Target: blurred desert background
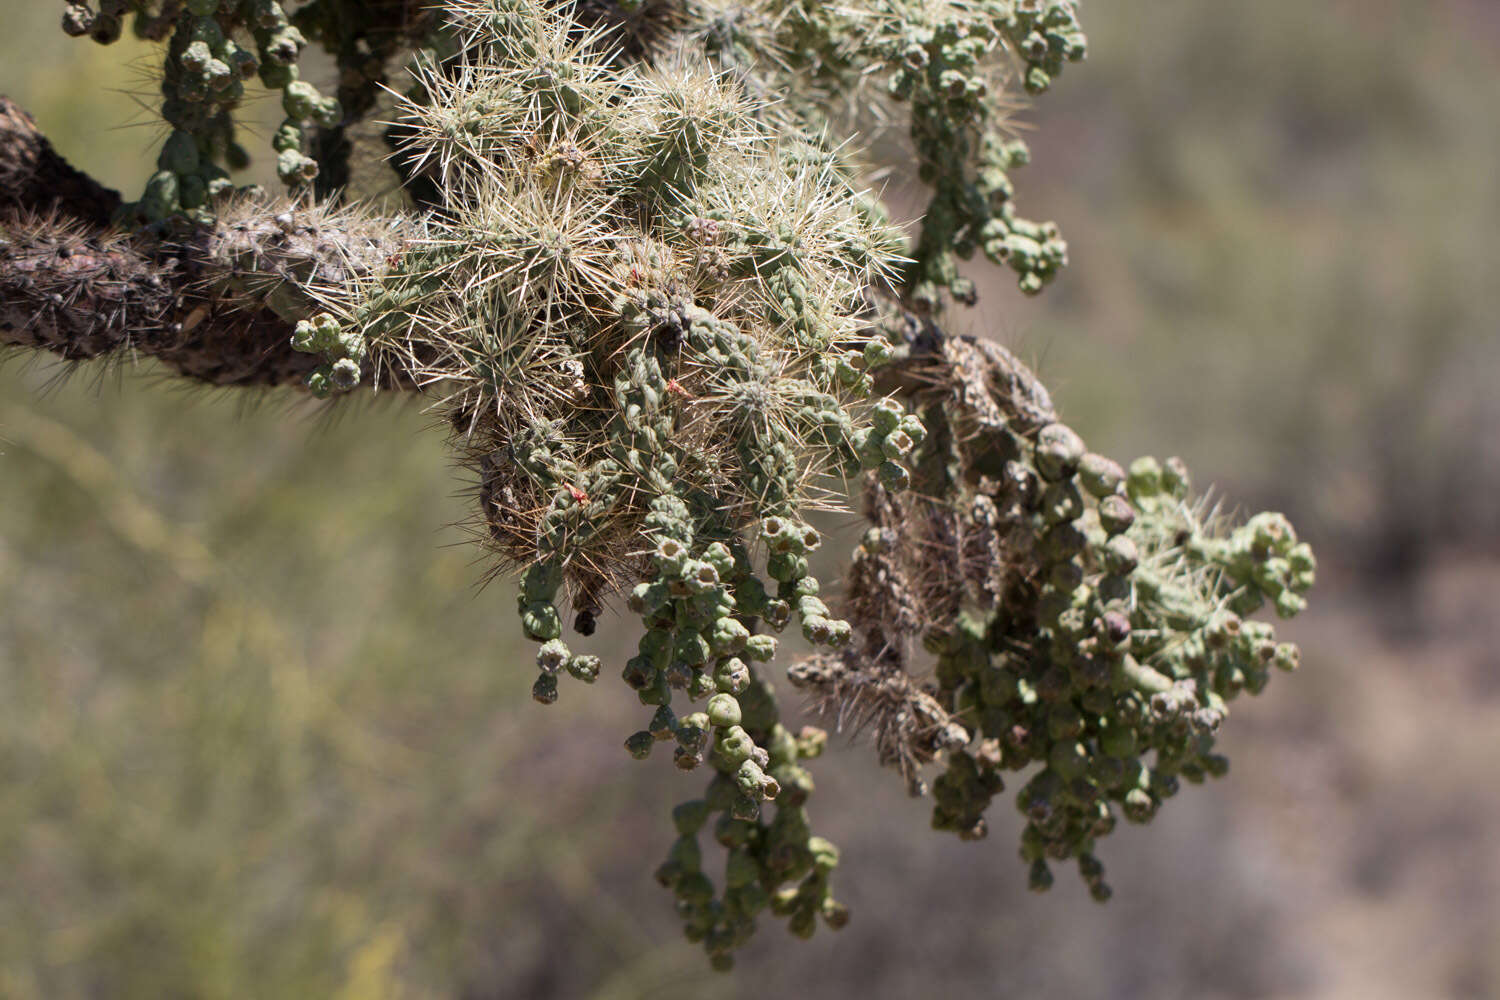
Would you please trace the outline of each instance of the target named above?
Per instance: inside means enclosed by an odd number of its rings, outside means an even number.
[[[73,371],[12,357],[0,378],[0,998],[892,998],[1500,998],[1500,150],[1500,7],[1487,0],[1162,1],[1084,5],[1093,52],[1028,113],[1034,163],[1015,177],[1026,215],[1059,221],[1072,247],[1072,267],[1042,299],[1025,302],[1004,274],[975,264],[982,302],[953,326],[999,339],[1039,367],[1066,417],[1094,447],[1120,458],[1176,454],[1235,507],[1284,509],[1321,558],[1310,610],[1285,630],[1304,646],[1303,670],[1234,705],[1223,742],[1234,764],[1227,779],[1183,791],[1148,828],[1126,827],[1102,845],[1116,897],[1100,907],[1067,871],[1048,895],[1029,894],[1015,848],[1019,816],[997,801],[989,841],[969,845],[928,830],[928,807],[876,768],[867,747],[838,735],[819,770],[813,818],[844,851],[838,880],[853,923],[802,944],[770,919],[727,977],[680,939],[669,896],[650,877],[672,836],[667,810],[702,784],[621,750],[641,711],[613,674],[544,710],[528,697],[533,671],[505,580],[479,590],[482,572],[456,523],[467,515],[439,433],[417,407],[386,398],[328,410],[294,397],[186,390],[146,366]],[[151,90],[146,48],[104,50],[58,31],[59,3],[1,0],[0,82],[76,164],[133,196],[145,179],[159,134],[138,102]]]

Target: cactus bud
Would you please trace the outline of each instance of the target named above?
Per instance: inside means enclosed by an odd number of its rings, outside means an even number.
[[[551,673],[542,673],[537,678],[532,690],[532,697],[538,702],[545,705],[556,703],[558,696],[558,688],[556,675]]]
[[[1037,470],[1045,480],[1054,482],[1069,478],[1073,475],[1085,453],[1084,443],[1071,428],[1059,423],[1053,423],[1042,428],[1038,433],[1035,453]]]
[[[733,695],[723,693],[719,693],[710,698],[707,707],[707,714],[710,724],[717,728],[724,728],[739,725],[742,717],[740,704]]]

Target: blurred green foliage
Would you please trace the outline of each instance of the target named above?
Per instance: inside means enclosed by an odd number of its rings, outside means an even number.
[[[327,416],[301,402],[185,392],[148,371],[88,372],[49,390],[46,365],[0,371],[0,919],[0,997],[679,996],[701,994],[708,972],[671,931],[669,906],[639,874],[669,840],[653,819],[678,790],[667,777],[630,768],[612,735],[633,709],[603,690],[542,712],[532,708],[508,593],[474,593],[482,571],[452,524],[467,515],[437,434],[413,408],[382,401]],[[1033,166],[1016,176],[1030,206],[1066,226],[1074,265],[1041,302],[1025,303],[992,271],[973,325],[1019,341],[1057,391],[1063,413],[1092,442],[1114,454],[1176,451],[1239,502],[1284,506],[1329,562],[1399,570],[1445,543],[1492,546],[1500,531],[1496,313],[1500,258],[1487,246],[1500,215],[1500,133],[1492,126],[1500,27],[1482,4],[1396,0],[1224,5],[1165,0],[1153,5],[1095,4],[1084,10],[1095,50],[1036,114]],[[1254,996],[1299,993],[1331,959],[1274,926],[1300,900],[1227,820],[1229,801],[1256,788],[1256,756],[1285,741],[1270,728],[1235,749],[1247,772],[1200,793],[1146,843],[1109,909],[1092,910],[1080,890],[1027,898],[1010,858],[926,834],[922,807],[868,781],[862,752],[819,793],[851,872],[852,927],[802,954],[766,935],[720,993],[752,997],[798,986],[820,995],[909,996],[939,979],[958,995]],[[135,102],[152,90],[140,49],[103,49],[64,38],[50,4],[0,0],[9,10],[0,88],[29,108],[66,156],[125,191],[140,188],[160,137]],[[1331,680],[1297,724],[1324,726],[1342,689]],[[1280,700],[1237,714],[1236,725],[1275,711]],[[1493,967],[1470,995],[1500,984]]]
[[[624,770],[615,741],[572,755],[555,722],[525,709],[531,667],[506,602],[474,592],[480,574],[454,523],[465,515],[438,434],[414,408],[380,400],[329,419],[315,408],[175,391],[142,373],[45,389],[37,371],[1,375],[5,529],[0,534],[0,778],[0,862],[10,874],[0,898],[0,996],[446,997],[490,948],[527,955],[539,947],[523,897],[539,885],[570,909],[580,934],[603,938],[582,967],[615,970],[646,939],[591,889],[587,857],[609,862],[610,815],[618,800],[599,784],[600,758]],[[549,800],[542,790],[573,768],[588,794]]]
[[[1052,374],[1063,413],[1113,454],[1178,449],[1204,481],[1217,481],[1239,503],[1281,506],[1323,552],[1396,571],[1436,546],[1500,537],[1500,448],[1484,433],[1500,420],[1492,386],[1500,360],[1495,314],[1500,260],[1488,243],[1500,215],[1500,133],[1492,125],[1494,100],[1500,93],[1500,26],[1482,3],[1377,2],[1212,4],[1172,0],[1153,6],[1149,19],[1127,5],[1101,5],[1086,12],[1099,42],[1083,83],[1066,86],[1043,108],[1033,158],[1046,176],[1029,196],[1067,224],[1077,274],[1043,305],[1021,307],[1044,375]],[[990,306],[999,326],[1015,326],[1008,302]]]
[[[6,376],[4,505],[7,509],[0,644],[6,666],[0,779],[6,788],[0,851],[11,877],[1,898],[0,991],[8,995],[212,996],[377,995],[412,945],[414,898],[372,887],[372,874],[404,868],[402,847],[445,832],[445,809],[463,803],[463,770],[434,764],[466,757],[459,735],[510,699],[503,670],[448,673],[433,667],[475,655],[447,637],[506,645],[508,635],[487,638],[489,615],[469,595],[470,574],[460,550],[436,548],[442,513],[453,513],[441,452],[415,439],[409,413],[369,411],[321,429],[307,415],[269,407],[237,418],[232,401],[71,384],[38,401],[36,379]],[[347,447],[354,434],[384,443],[378,450]],[[373,812],[370,791],[387,791]]]

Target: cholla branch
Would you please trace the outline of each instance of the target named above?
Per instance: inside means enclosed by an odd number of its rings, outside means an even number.
[[[985,811],[1003,787],[1002,773],[1043,765],[1016,797],[1029,821],[1021,841],[1034,889],[1051,884],[1051,862],[1073,859],[1096,899],[1111,894],[1094,848],[1122,816],[1144,823],[1181,785],[1225,773],[1227,763],[1214,742],[1232,698],[1262,690],[1274,669],[1295,670],[1299,653],[1268,624],[1248,617],[1268,604],[1283,618],[1301,610],[1316,567],[1311,551],[1279,514],[1263,513],[1236,527],[1194,498],[1183,463],[1142,457],[1126,468],[1088,449],[1079,435],[1056,419],[1044,390],[1011,356],[993,346],[949,338],[933,345],[916,332],[912,350],[892,381],[928,433],[912,464],[912,489],[897,492],[870,481],[865,509],[871,525],[854,554],[844,594],[856,641],[841,656],[821,655],[791,668],[789,675],[827,718],[874,730],[877,757],[920,791],[919,768],[940,758],[946,768],[933,783],[933,826],[972,840],[986,835]]]
[[[1295,615],[1314,576],[1313,555],[1278,514],[1228,526],[1193,501],[1182,463],[1139,459],[1126,471],[1058,422],[1046,388],[1002,347],[944,335],[932,317],[977,293],[958,265],[977,251],[1013,270],[1022,291],[1039,294],[1068,262],[1059,227],[1018,215],[1010,173],[1030,155],[1006,128],[1009,85],[1038,94],[1087,49],[1073,0],[813,4],[767,0],[743,9],[653,0],[444,0],[426,18],[398,0],[202,0],[78,0],[63,28],[108,44],[128,17],[143,36],[165,39],[162,116],[171,128],[141,199],[129,205],[62,162],[23,113],[0,102],[0,344],[75,360],[127,353],[149,357],[215,386],[301,383],[320,396],[364,386],[418,390],[446,419],[479,503],[477,536],[501,566],[523,569],[516,606],[524,633],[538,644],[533,698],[555,703],[563,674],[591,684],[603,665],[564,640],[563,606],[584,636],[617,591],[642,627],[621,677],[652,714],[624,745],[638,759],[665,744],[676,768],[712,772],[703,794],[673,812],[679,838],[656,875],[675,894],[685,933],[725,969],[767,909],[801,937],[849,919],[829,886],[838,851],[810,830],[808,768],[827,734],[787,728],[764,676],[790,626],[818,651],[789,675],[839,725],[873,732],[877,757],[922,792],[924,765],[945,765],[932,787],[934,827],[977,840],[1005,772],[1039,767],[1016,800],[1029,821],[1020,845],[1036,889],[1051,883],[1050,862],[1072,859],[1098,899],[1109,896],[1095,848],[1117,819],[1147,820],[1180,783],[1224,773],[1214,740],[1230,699],[1297,665],[1296,649],[1249,616],[1266,604]],[[307,196],[345,182],[344,127],[366,116],[388,63],[406,46],[423,50],[394,110],[398,168],[425,213],[382,218]],[[870,172],[827,126],[837,95],[879,92],[877,117],[906,119],[932,203],[914,241],[862,185]],[[808,556],[825,541],[806,512],[839,504],[827,483],[863,482],[870,525],[846,575],[847,621],[826,604]],[[280,94],[286,117],[270,141],[289,199],[235,192],[229,174],[249,157],[234,141],[234,116],[253,75]],[[302,81],[297,63],[309,39],[329,50],[341,68],[337,97]],[[730,851],[722,884],[705,873],[699,836],[707,830]]]
[[[385,266],[387,259],[401,251],[408,222],[322,208],[286,199],[240,199],[226,206],[216,221],[163,236],[114,229],[108,221],[119,197],[63,162],[36,128],[34,121],[7,99],[0,97],[0,254],[0,346],[48,351],[69,362],[121,355],[156,359],[187,378],[217,386],[269,386],[303,383],[320,358],[290,348],[296,320],[323,305],[312,290],[325,294]],[[412,380],[402,371],[385,368],[365,383],[391,388],[411,388]]]

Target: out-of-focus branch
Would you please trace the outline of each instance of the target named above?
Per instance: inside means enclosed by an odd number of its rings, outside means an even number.
[[[120,204],[120,196],[71,166],[56,152],[28,114],[7,98],[0,94],[0,219],[15,213],[39,214],[53,212],[65,218],[102,227],[108,225],[111,217]]]

